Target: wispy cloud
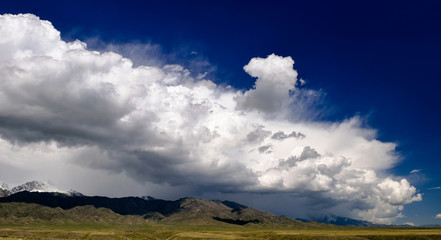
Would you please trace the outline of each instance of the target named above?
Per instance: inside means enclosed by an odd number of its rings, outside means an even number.
[[[429,190],[440,190],[441,188],[440,186],[435,187],[429,188],[427,189]]]
[[[253,58],[243,69],[256,79],[255,88],[245,91],[217,85],[208,79],[194,79],[190,71],[180,65],[144,66],[134,67],[131,60],[113,52],[90,51],[85,44],[79,41],[67,43],[60,39],[60,33],[47,21],[42,21],[34,15],[1,15],[0,20],[0,75],[2,79],[0,83],[0,163],[27,169],[31,158],[34,165],[58,166],[65,171],[79,166],[87,171],[93,170],[124,177],[140,184],[153,183],[171,189],[190,189],[195,193],[213,192],[299,196],[308,211],[315,212],[347,210],[344,214],[378,222],[389,222],[400,215],[403,205],[421,200],[421,196],[407,180],[381,174],[396,164],[399,159],[395,150],[396,144],[376,140],[376,130],[363,127],[359,116],[336,122],[322,122],[307,120],[301,117],[309,103],[308,96],[314,96],[314,90],[296,89],[297,75],[293,59],[272,54],[264,58]],[[91,174],[80,179],[91,184],[96,183],[96,176]],[[64,174],[52,173],[61,178]]]
[[[411,171],[410,174],[418,173],[422,171],[422,169],[415,169]]]

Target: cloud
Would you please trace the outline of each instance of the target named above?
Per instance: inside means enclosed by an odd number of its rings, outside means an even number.
[[[441,189],[441,187],[439,186],[436,187],[428,188],[428,190],[437,190]]]
[[[244,68],[245,71],[252,76],[257,78],[254,88],[245,92],[243,95],[236,97],[238,109],[251,110],[256,110],[269,113],[279,111],[284,105],[288,104],[290,99],[289,97],[290,91],[294,91],[298,73],[293,68],[294,62],[291,57],[282,57],[272,54],[265,58],[253,58]]]
[[[422,171],[422,169],[415,169],[411,171],[410,174],[418,173]]]
[[[297,138],[303,138],[306,136],[300,132],[298,133],[294,131],[287,135],[282,131],[277,131],[279,132],[274,133],[271,138],[276,140],[280,140],[281,141],[287,138],[292,138],[290,137]]]
[[[88,51],[87,45],[81,41],[64,42],[52,24],[33,15],[4,15],[0,16],[0,99],[0,164],[32,173],[25,175],[49,175],[64,182],[86,181],[81,186],[91,190],[93,184],[102,191],[104,182],[98,183],[91,181],[97,173],[111,185],[118,186],[136,184],[136,191],[143,187],[159,192],[167,189],[181,193],[201,195],[208,193],[232,194],[236,196],[264,195],[298,203],[305,215],[326,212],[380,222],[389,222],[400,216],[404,205],[421,200],[421,196],[407,180],[386,174],[397,162],[399,157],[395,151],[396,144],[376,140],[376,130],[361,126],[361,118],[355,117],[338,122],[324,122],[305,120],[299,115],[316,93],[312,90],[296,89],[297,73],[293,68],[294,62],[291,57],[282,57],[272,54],[265,58],[253,58],[243,69],[257,79],[253,89],[243,92],[230,87],[220,86],[203,77],[195,79],[190,71],[180,65],[146,66],[134,66],[131,60],[113,52]],[[106,187],[111,193],[119,188]]]
[[[435,218],[440,219],[441,219],[441,213],[440,213],[436,215]]]

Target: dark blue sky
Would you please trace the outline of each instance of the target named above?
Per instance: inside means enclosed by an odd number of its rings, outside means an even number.
[[[326,96],[321,105],[322,111],[321,120],[328,121],[342,120],[355,115],[365,118],[367,126],[378,129],[379,139],[398,143],[398,150],[403,156],[402,162],[391,171],[396,175],[405,176],[424,194],[423,201],[408,205],[404,213],[415,221],[429,222],[434,212],[441,212],[438,202],[441,197],[441,190],[427,190],[441,185],[441,161],[439,155],[441,128],[440,98],[441,82],[441,1],[223,1],[6,1],[0,5],[0,13],[32,13],[51,22],[62,34],[63,39],[70,41],[77,39],[87,42],[94,38],[107,43],[147,43],[159,45],[168,62],[181,64],[195,71],[203,72],[211,69],[208,76],[216,82],[229,84],[237,88],[249,89],[255,81],[241,69],[253,57],[264,57],[272,53],[282,56],[291,56],[296,62],[294,66],[300,77],[307,81],[307,88],[322,89]],[[209,66],[194,63],[202,60],[210,62]],[[422,169],[420,173],[409,175],[412,169]]]

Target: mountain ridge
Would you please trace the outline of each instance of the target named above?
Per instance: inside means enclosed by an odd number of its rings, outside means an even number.
[[[158,199],[149,196],[113,198],[98,196],[86,196],[76,191],[63,191],[53,186],[47,181],[32,181],[16,186],[11,189],[7,184],[0,181],[0,202],[15,202],[32,203],[53,208],[59,207],[65,210],[80,206],[85,206],[90,205],[96,208],[107,208],[119,215],[133,215],[142,216],[146,219],[158,221],[167,221],[174,222],[185,221],[185,219],[192,219],[192,221],[213,221],[222,222],[231,224],[242,225],[250,223],[281,224],[305,223],[328,224],[343,226],[370,227],[400,226],[398,225],[390,225],[378,224],[366,221],[332,215],[327,215],[319,218],[305,219],[284,217],[250,207],[231,201],[209,200],[187,197],[173,201]],[[428,225],[420,227],[434,227]]]
[[[67,190],[62,190],[56,187],[49,183],[49,181],[45,180],[33,180],[11,188],[5,183],[0,181],[0,197],[4,197],[20,192],[24,191],[35,192],[56,192],[74,196],[82,196],[83,194],[79,192],[73,190],[65,191]]]
[[[346,226],[367,227],[381,227],[390,226],[392,225],[378,224],[367,221],[354,219],[352,218],[338,216],[332,215],[327,215],[320,218],[313,218],[312,220],[316,222],[322,223],[331,224],[342,226]]]
[[[112,198],[96,196],[71,196],[61,193],[35,192],[22,191],[0,199],[0,203],[21,203],[36,204],[47,207],[54,208],[60,208],[64,210],[69,210],[77,207],[92,206],[98,209],[103,208],[109,209],[114,212],[121,215],[132,215],[139,216],[147,220],[169,223],[204,224],[232,224],[236,225],[257,224],[285,226],[294,226],[302,228],[317,227],[322,227],[327,225],[315,223],[304,223],[287,217],[274,215],[274,214],[229,201],[209,200],[188,197],[179,199],[174,201],[155,199],[151,198],[147,200],[140,197],[134,197]]]

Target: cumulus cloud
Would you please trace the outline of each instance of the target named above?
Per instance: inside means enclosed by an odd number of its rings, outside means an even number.
[[[252,76],[257,78],[254,88],[247,91],[242,95],[237,96],[237,108],[251,110],[255,109],[264,112],[275,112],[280,110],[284,105],[288,104],[290,100],[289,96],[290,91],[294,91],[298,73],[293,68],[294,62],[291,57],[282,57],[272,54],[265,58],[253,58],[244,68],[245,71]]]
[[[441,219],[441,213],[440,213],[436,215],[435,218]]]
[[[398,161],[394,143],[377,141],[375,130],[362,127],[360,118],[355,117],[338,122],[295,121],[288,117],[299,113],[293,106],[303,106],[296,96],[297,73],[293,68],[294,62],[291,57],[282,57],[272,54],[265,58],[253,58],[243,69],[257,79],[254,88],[245,92],[218,85],[204,78],[195,79],[189,71],[179,65],[151,66],[134,66],[131,60],[113,52],[100,52],[88,50],[86,44],[80,41],[64,42],[52,24],[33,15],[5,15],[0,16],[0,148],[0,164],[27,169],[26,163],[35,161],[58,166],[60,171],[66,171],[68,164],[92,171],[102,171],[128,177],[123,181],[191,190],[195,193],[216,192],[227,194],[260,194],[292,196],[304,204],[316,203],[314,211],[346,209],[346,215],[376,222],[389,222],[400,216],[404,205],[421,199],[421,195],[404,179],[386,174]]]

